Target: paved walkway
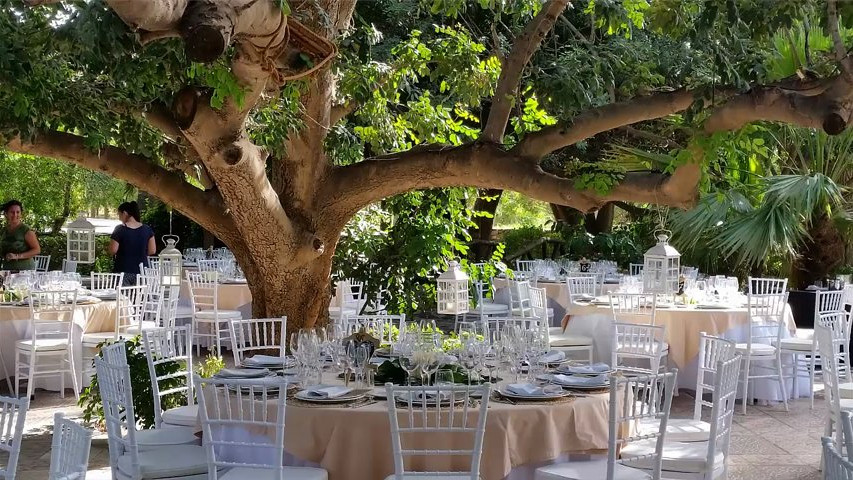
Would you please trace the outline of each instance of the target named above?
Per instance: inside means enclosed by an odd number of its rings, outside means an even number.
[[[819,480],[820,440],[824,428],[825,406],[822,396],[817,396],[814,411],[810,410],[808,399],[803,399],[790,403],[790,412],[785,412],[782,406],[750,406],[746,416],[742,415],[739,408],[735,415],[731,442],[729,479],[793,480],[797,479]],[[21,480],[46,480],[50,461],[51,432],[54,412],[61,411],[71,418],[79,418],[82,410],[75,406],[71,395],[62,400],[58,394],[38,391],[28,416],[17,478]],[[107,441],[96,438],[91,449],[89,480],[109,479]],[[672,417],[688,417],[692,415],[693,398],[685,393],[674,399]]]

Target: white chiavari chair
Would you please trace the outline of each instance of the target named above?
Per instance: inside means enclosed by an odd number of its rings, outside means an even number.
[[[151,445],[147,448],[142,446],[143,432],[152,432],[154,436],[163,437],[164,429],[137,430],[129,368],[126,362],[113,363],[108,360],[114,352],[116,358],[123,356],[125,347],[122,341],[104,349],[104,358],[96,357],[94,361],[97,373],[107,432],[111,472],[114,479],[146,479],[180,477],[205,474],[207,470],[207,463],[204,449],[198,445],[185,444]]]
[[[664,348],[665,327],[630,323],[623,323],[613,322],[612,329],[614,342],[611,357],[611,365],[616,369],[624,372],[644,374],[657,373],[665,366],[664,359],[666,352]],[[638,365],[638,362],[649,361],[649,368]],[[625,362],[630,359],[630,363]]]
[[[787,279],[757,278],[749,277],[748,303],[749,331],[746,343],[738,343],[735,350],[743,356],[742,384],[743,388],[743,413],[746,414],[746,406],[752,394],[749,388],[749,380],[766,379],[778,381],[785,410],[788,411],[786,386],[784,380],[780,345],[785,326],[785,313],[787,305]],[[753,374],[751,368],[755,361],[774,363],[770,373],[760,374]],[[769,367],[756,365],[756,368],[768,369]]]
[[[198,406],[195,401],[193,377],[192,335],[190,326],[170,328],[163,328],[143,331],[143,342],[152,388],[155,417],[155,429],[166,426],[193,427],[197,424],[198,414]],[[166,400],[182,404],[168,408],[163,405]]]
[[[591,287],[582,287],[585,289],[584,293],[595,297],[602,294],[605,274],[603,271],[597,271],[595,272],[572,272],[570,277],[579,278],[588,278],[592,279],[592,284],[591,291],[587,289]]]
[[[622,323],[634,323],[650,325],[655,325],[656,320],[657,302],[657,296],[653,294],[631,293],[623,293],[609,293],[609,300],[614,321]]]
[[[525,280],[508,280],[508,286],[510,297],[510,308],[512,316],[524,318],[531,318],[533,313],[531,308],[530,289],[530,283]]]
[[[586,304],[583,302],[588,302],[596,297],[597,288],[594,276],[574,276],[577,274],[573,272],[572,276],[566,278],[567,295],[569,300],[570,305],[577,305]]]
[[[31,338],[16,341],[15,390],[16,396],[20,396],[20,381],[27,379],[27,398],[32,398],[35,385],[35,379],[39,377],[59,376],[61,393],[64,399],[66,375],[70,375],[75,396],[79,400],[79,379],[74,356],[73,340],[74,332],[74,316],[76,312],[77,291],[36,291],[30,292],[29,298]],[[39,366],[41,359],[49,359],[49,367]]]
[[[160,283],[160,276],[142,273],[137,276],[137,285],[145,288],[145,302],[143,303],[142,314],[143,321],[148,322],[158,327],[164,327],[169,328],[174,327],[174,317],[170,321],[163,315],[163,290]],[[163,322],[160,321],[163,317]]]
[[[92,361],[97,353],[99,345],[109,341],[115,342],[121,339],[129,339],[146,329],[154,328],[157,324],[143,322],[143,312],[146,286],[127,286],[117,288],[113,332],[87,332],[82,335],[82,357],[84,378],[87,378],[94,373],[94,367]]]
[[[472,283],[476,304],[476,309],[470,313],[476,315],[480,321],[486,321],[489,317],[496,316],[508,316],[510,310],[508,305],[494,302],[493,297],[489,299],[489,294],[493,292],[490,284],[482,281],[473,281]]]
[[[123,283],[124,273],[104,273],[92,272],[90,275],[90,289],[93,291],[116,291]]]
[[[51,449],[51,459],[48,480],[85,480],[87,472],[93,431],[63,417],[63,413],[57,412],[54,416],[54,425]]]
[[[192,324],[194,341],[199,355],[200,339],[208,339],[210,348],[215,348],[216,354],[221,356],[223,337],[227,339],[230,335],[229,323],[233,320],[242,319],[241,311],[219,309],[219,274],[215,272],[200,272],[186,272],[186,276],[189,286],[193,313]]]
[[[49,270],[49,266],[51,257],[50,255],[36,255],[33,257],[35,265],[35,270],[38,272],[46,272]]]
[[[522,275],[518,275],[526,278],[532,274],[538,261],[536,260],[516,260],[516,268],[515,273]]]
[[[714,398],[710,420],[710,428],[704,441],[688,442],[673,441],[670,437],[670,426],[667,427],[667,434],[662,453],[661,469],[663,478],[670,478],[704,480],[712,480],[718,478],[726,478],[731,429],[736,398],[741,357],[737,355],[727,360],[717,362],[715,367]],[[646,458],[655,453],[656,442],[647,440],[628,444],[621,451],[622,458]],[[649,462],[645,467],[650,470],[655,466]]]
[[[634,276],[638,276],[642,275],[644,267],[644,264],[640,263],[639,264],[635,263],[631,263],[630,265],[629,263],[629,275]]]
[[[224,259],[211,259],[207,260],[199,260],[197,263],[199,272],[213,272],[222,273],[228,261]]]
[[[385,383],[387,398],[400,400],[387,402],[395,472],[385,480],[404,480],[418,478],[444,478],[462,480],[480,480],[480,466],[491,385],[487,383],[476,386],[457,385],[449,386],[442,385],[406,387]],[[470,459],[464,471],[434,471],[426,472],[406,470],[406,458],[426,455],[433,457],[461,457]],[[429,441],[449,434],[460,440],[447,448],[437,449],[424,448],[423,445],[436,445],[436,441]],[[479,394],[481,402],[477,405],[467,401],[457,403],[454,399],[466,397],[471,394]],[[446,406],[436,399],[448,398]]]
[[[405,314],[398,315],[360,315],[348,316],[343,319],[343,329],[345,337],[361,331],[365,331],[375,338],[379,338],[382,344],[392,343],[392,331],[395,326],[398,329],[405,328]]]
[[[78,262],[73,260],[63,259],[61,269],[63,273],[77,273]]]
[[[792,361],[791,369],[793,381],[793,398],[799,398],[798,380],[801,376],[809,379],[809,388],[810,408],[814,409],[814,387],[818,354],[818,348],[814,330],[797,328],[797,337],[782,339],[780,343],[782,355],[791,355]],[[843,291],[823,291],[817,290],[815,296],[814,325],[817,325],[822,315],[828,313],[843,312],[842,302]],[[849,376],[849,368],[847,368],[848,374],[846,381],[853,380]]]
[[[233,320],[230,324],[230,333],[235,366],[243,365],[247,353],[254,355],[254,352],[269,351],[277,350],[277,354],[284,362],[287,333],[286,327],[287,316],[276,318],[248,319]]]
[[[208,480],[280,479],[297,480],[327,480],[328,474],[325,470],[317,468],[284,466],[285,417],[287,380],[280,377],[273,377],[266,381],[262,379],[196,379],[200,392],[199,396],[201,423],[208,466],[207,475]],[[251,453],[254,462],[240,461],[240,451]],[[267,431],[267,435],[249,434],[241,437],[240,432]]]
[[[0,396],[0,453],[0,478],[14,480],[16,476],[25,422],[29,406],[29,398],[15,398]]]
[[[843,444],[848,457],[850,456],[850,452],[853,452],[853,411],[842,410],[840,413],[842,430]]]
[[[836,445],[832,438],[826,437],[821,438],[823,448],[822,452],[824,461],[823,472],[823,480],[853,480],[853,462],[845,459],[841,453],[841,447]]]
[[[551,350],[564,351],[567,355],[574,352],[580,352],[584,354],[585,360],[591,364],[593,361],[593,338],[585,336],[568,334],[563,331],[562,327],[551,327],[553,314],[553,310],[545,307],[547,298],[545,289],[535,288],[530,288],[531,302],[531,306],[533,310],[533,317],[539,319],[547,330],[548,342]]]
[[[534,480],[584,480],[601,479],[612,480],[643,479],[660,480],[664,444],[677,370],[647,376],[627,377],[615,375],[610,377],[609,432],[607,460],[572,461],[538,468],[534,476]],[[629,458],[617,458],[618,453],[637,441],[654,442],[654,450],[645,456]],[[658,427],[655,431],[640,433],[630,426],[636,422],[649,424],[657,422]]]
[[[843,445],[841,415],[843,411],[853,411],[853,400],[841,398],[838,386],[840,377],[840,360],[844,354],[843,350],[847,342],[844,320],[844,314],[840,312],[823,314],[815,326],[815,334],[817,338],[819,356],[821,360],[822,374],[824,385],[824,395],[827,408],[827,418],[825,430],[825,436],[835,435],[839,445]]]

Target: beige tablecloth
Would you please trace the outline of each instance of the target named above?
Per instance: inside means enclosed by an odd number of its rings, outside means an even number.
[[[231,310],[242,310],[248,307],[248,311],[251,311],[252,296],[248,285],[244,283],[234,284],[225,283],[219,285],[218,298],[218,305],[220,309]],[[188,281],[182,281],[179,297],[182,304],[189,305],[191,300]]]
[[[744,308],[732,308],[721,310],[700,309],[692,308],[657,308],[655,324],[665,326],[665,340],[669,345],[669,362],[682,370],[699,355],[699,333],[704,332],[710,335],[722,336],[737,341],[747,341],[745,337],[733,333],[741,331],[745,334],[749,324],[748,310]],[[567,332],[579,333],[573,325],[593,318],[582,318],[588,315],[605,316],[612,322],[612,314],[609,306],[586,305],[582,306],[574,305],[569,320]],[[797,329],[790,309],[786,309],[785,321],[789,335],[793,335]],[[638,321],[647,322],[647,317],[639,317]],[[607,338],[609,341],[609,322],[607,322]],[[601,322],[601,317],[593,320]]]
[[[105,301],[96,304],[88,305],[78,305],[74,316],[73,349],[79,384],[83,387],[82,366],[82,333],[114,331],[116,308],[116,301]],[[15,357],[15,341],[31,338],[30,323],[30,312],[29,307],[0,306],[0,355],[10,377],[14,375]],[[58,390],[59,379],[45,378],[38,381],[35,387]],[[67,387],[71,386],[70,377],[66,382]],[[0,370],[0,377],[5,373]]]

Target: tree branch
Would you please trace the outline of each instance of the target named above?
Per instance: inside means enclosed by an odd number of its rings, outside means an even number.
[[[513,93],[518,88],[524,68],[538,49],[546,35],[552,28],[557,19],[569,4],[569,0],[548,0],[537,15],[526,25],[523,31],[516,39],[510,53],[503,63],[488,119],[481,135],[482,140],[499,143],[503,136],[515,100]]]
[[[663,117],[687,109],[694,101],[693,91],[678,90],[673,92],[661,93],[646,97],[639,97],[626,101],[607,105],[589,110],[575,117],[571,125],[555,125],[527,135],[511,150],[512,154],[527,160],[537,160],[549,153],[591,137],[600,133],[639,122]]]
[[[648,131],[639,129],[629,126],[620,128],[626,133],[637,138],[651,141],[660,144],[665,147],[669,147],[676,146],[683,149],[683,146],[673,139],[668,138]]]
[[[620,200],[667,205],[682,208],[693,205],[697,195],[696,188],[702,172],[697,163],[680,167],[671,175],[649,172],[628,173],[620,184],[615,186],[604,196],[588,190],[580,190],[575,187],[575,180],[550,174],[493,144],[478,142],[459,147],[405,152],[398,154],[395,159],[371,159],[348,166],[334,168],[320,195],[326,202],[324,207],[347,216],[378,200],[414,189],[462,186],[513,190],[542,201],[570,206],[584,212],[594,210],[607,202]]]
[[[84,138],[73,134],[52,131],[39,133],[31,142],[24,142],[19,136],[5,145],[6,149],[18,153],[41,156],[59,159],[93,171],[98,171],[123,180],[159,198],[224,240],[234,236],[235,227],[230,216],[225,214],[226,209],[220,196],[216,193],[203,191],[186,183],[180,174],[168,170],[153,163],[147,158],[140,155],[132,154],[113,146],[106,146],[96,153],[86,147]]]
[[[833,44],[836,59],[839,63],[843,73],[853,82],[853,60],[848,55],[847,48],[844,43],[839,30],[839,18],[837,8],[837,0],[827,0],[827,25]]]

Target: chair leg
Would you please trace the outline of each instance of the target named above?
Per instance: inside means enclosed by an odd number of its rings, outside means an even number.
[[[80,390],[80,386],[78,383],[78,375],[74,358],[73,351],[73,347],[69,346],[68,354],[69,360],[69,368],[71,372],[72,384],[74,390],[75,398],[79,403]]]
[[[746,408],[748,400],[749,392],[748,388],[749,378],[749,371],[750,361],[748,356],[743,363],[744,367],[743,372],[743,388],[742,407],[742,411],[745,416],[746,414]]]
[[[27,399],[33,399],[35,378],[37,370],[37,355],[35,350],[31,350],[30,352],[28,368],[27,384]]]
[[[782,395],[783,403],[785,407],[786,413],[788,410],[788,406],[787,389],[786,387],[782,369],[782,362],[781,355],[777,349],[777,355],[776,362],[778,378],[781,391]]]
[[[21,369],[20,360],[21,354],[20,350],[16,349],[15,362],[15,382],[14,395],[16,398],[20,398],[20,382],[22,377],[21,373]]]
[[[813,351],[810,359],[809,378],[809,387],[810,409],[813,410],[814,408],[814,387],[816,372],[816,353]]]
[[[799,355],[792,352],[791,356],[792,360],[791,369],[791,378],[794,378],[793,383],[792,394],[794,398],[798,398],[799,396],[798,382],[797,381],[800,371]]]

